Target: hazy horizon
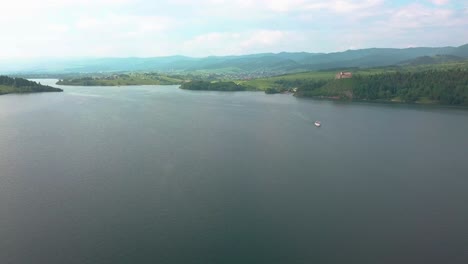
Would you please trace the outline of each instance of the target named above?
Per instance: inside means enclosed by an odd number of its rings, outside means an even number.
[[[125,57],[161,57],[178,55],[192,57],[225,56],[264,53],[295,52],[328,53],[377,47],[390,48],[459,46],[468,43],[468,4],[461,1],[447,0],[396,1],[380,0],[351,1],[297,0],[284,1],[248,0],[203,0],[196,3],[185,0],[177,0],[164,2],[141,0],[94,0],[46,0],[38,2],[31,0],[17,0],[3,4],[5,12],[0,19],[0,29],[4,38],[0,55],[2,59],[66,57],[70,58]]]
[[[100,59],[122,59],[135,58],[139,59],[154,58],[181,57],[200,59],[212,57],[237,57],[253,55],[266,54],[296,53],[323,54],[328,54],[339,53],[349,51],[353,51],[371,49],[396,49],[419,48],[449,48],[451,47],[456,48],[461,46],[468,45],[468,42],[463,44],[450,46],[418,46],[401,48],[395,47],[366,47],[355,49],[351,49],[341,50],[326,52],[302,51],[288,51],[268,52],[268,51],[257,53],[234,54],[216,55],[197,56],[193,56],[182,54],[174,54],[155,56],[121,56],[117,55],[113,56],[48,56],[26,57],[0,57],[1,59],[8,60],[14,60],[28,62],[28,61],[53,60],[59,61],[64,60],[77,60]]]

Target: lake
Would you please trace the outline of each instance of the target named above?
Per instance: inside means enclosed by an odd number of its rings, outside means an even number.
[[[176,86],[78,87],[63,86],[64,92],[0,96],[0,263],[309,263],[468,263],[468,110],[433,106],[333,102],[295,98],[290,95],[266,95],[260,92],[220,92],[180,90]],[[314,127],[314,120],[322,120],[322,128]],[[55,80],[40,80],[44,84],[53,84]]]

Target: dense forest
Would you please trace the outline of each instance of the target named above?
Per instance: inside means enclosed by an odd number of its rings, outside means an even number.
[[[56,88],[49,86],[42,85],[39,83],[31,81],[21,78],[14,78],[6,76],[0,76],[0,94],[17,93],[23,93],[46,92],[60,92],[64,90]]]
[[[349,79],[342,79],[325,81],[323,80],[307,80],[303,81],[295,80],[283,80],[278,82],[285,87],[298,87],[296,96],[313,97],[324,97],[345,99],[362,100],[407,102],[438,103],[452,105],[468,105],[468,71],[465,69],[451,69],[447,70],[431,70],[419,72],[390,72],[371,75],[356,75]]]
[[[188,82],[181,85],[180,87],[181,89],[194,90],[201,90],[222,91],[242,91],[249,90],[250,88],[246,86],[242,85],[239,85],[234,82],[219,82],[197,81],[191,81],[193,82]]]

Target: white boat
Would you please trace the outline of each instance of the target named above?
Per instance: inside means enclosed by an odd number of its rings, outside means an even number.
[[[314,123],[316,127],[320,127],[321,126],[321,122],[319,121],[315,121],[315,123]]]

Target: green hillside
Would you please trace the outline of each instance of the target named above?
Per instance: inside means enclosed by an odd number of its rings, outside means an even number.
[[[177,56],[146,58],[97,58],[41,60],[20,63],[13,61],[0,64],[0,71],[18,74],[63,74],[70,73],[81,74],[131,72],[152,72],[185,74],[195,72],[233,74],[244,74],[249,73],[257,76],[267,76],[307,71],[314,71],[333,68],[350,68],[354,67],[369,68],[395,65],[424,56],[431,57],[439,55],[460,57],[464,59],[468,58],[468,44],[458,47],[423,47],[399,49],[387,48],[374,48],[327,53],[287,52],[258,54],[234,56],[213,56],[202,58],[195,58],[183,56]]]
[[[393,72],[397,71],[397,68],[391,67],[385,68],[372,68],[368,69],[352,68],[330,69],[331,70],[315,71],[280,75],[272,77],[238,81],[238,83],[245,85],[254,87],[259,90],[265,90],[269,88],[287,89],[297,87],[306,83],[312,83],[318,81],[329,81],[334,79],[337,72],[344,71],[348,71],[353,72],[353,74],[369,75],[382,73],[383,72]]]
[[[31,81],[21,78],[13,78],[6,76],[0,76],[0,95],[4,94],[15,93],[25,93],[48,92],[62,92],[63,90],[56,88],[48,86],[42,85],[39,83]]]
[[[391,67],[364,69],[345,69],[340,71],[352,71],[353,77],[346,79],[335,79],[335,74],[340,70],[311,72],[285,75],[268,78],[244,81],[238,83],[271,93],[288,91],[294,92],[295,96],[345,100],[357,100],[416,103],[437,103],[451,105],[468,105],[468,60],[464,61],[400,67],[396,66]]]
[[[103,76],[93,76],[74,78],[69,78],[57,81],[57,84],[62,85],[91,86],[113,86],[136,85],[175,85],[183,83],[184,81],[181,76],[172,76],[155,73],[131,73],[127,74],[118,74]]]
[[[452,55],[437,55],[433,56],[427,56],[417,57],[417,58],[405,61],[399,63],[399,65],[405,65],[416,66],[420,65],[437,64],[455,62],[461,62],[465,60],[464,58]]]

